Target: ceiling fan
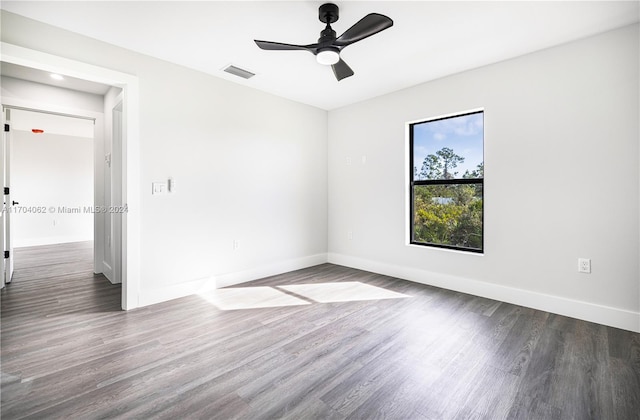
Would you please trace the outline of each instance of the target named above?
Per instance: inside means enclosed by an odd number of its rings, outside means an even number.
[[[339,19],[339,9],[337,5],[330,3],[326,3],[319,7],[319,20],[327,25],[321,32],[317,44],[299,45],[257,40],[253,40],[262,50],[302,50],[310,52],[315,55],[319,63],[325,65],[331,65],[335,76],[338,81],[353,75],[353,71],[340,57],[340,51],[349,45],[373,35],[392,26],[393,22],[389,17],[376,13],[368,14],[338,37],[330,25]]]

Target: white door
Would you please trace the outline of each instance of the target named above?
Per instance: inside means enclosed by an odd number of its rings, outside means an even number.
[[[10,138],[11,134],[10,125],[10,109],[4,107],[4,126],[2,152],[3,169],[2,172],[4,181],[3,185],[4,189],[3,218],[3,224],[4,230],[3,235],[4,267],[4,283],[11,283],[13,272],[13,247],[12,236],[11,213],[11,207],[13,204],[11,197],[10,166],[11,146]]]

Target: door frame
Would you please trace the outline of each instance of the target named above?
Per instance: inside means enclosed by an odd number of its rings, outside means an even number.
[[[5,227],[6,221],[5,216],[7,213],[8,209],[6,197],[3,195],[0,203],[1,207],[0,216],[0,241],[3,245],[1,250],[4,251],[5,241]],[[5,178],[4,174],[5,170],[4,163],[5,165],[5,146],[7,139],[7,132],[3,131],[3,136],[0,145],[0,179],[3,185],[0,185],[0,187],[4,187]],[[0,288],[4,288],[6,284],[5,281],[5,260],[3,256],[0,259]],[[2,109],[3,121],[5,123],[5,111]]]
[[[123,89],[122,134],[122,170],[121,174],[122,184],[122,199],[127,208],[127,213],[123,213],[122,222],[122,309],[129,310],[139,306],[141,272],[140,261],[141,226],[140,209],[141,196],[140,179],[139,97],[139,88],[138,77],[109,69],[6,43],[1,41],[2,61],[49,72],[63,74],[73,77],[117,87]]]
[[[2,179],[3,187],[8,189],[9,193],[4,193],[3,197],[4,209],[5,213],[4,215],[2,236],[4,244],[3,250],[9,254],[3,258],[3,264],[2,277],[3,275],[2,287],[12,282],[12,276],[14,271],[13,226],[11,223],[11,214],[10,210],[12,206],[12,191],[11,176],[12,134],[11,129],[7,130],[5,129],[3,133],[2,146]],[[5,125],[11,127],[11,110],[2,106],[2,120]]]

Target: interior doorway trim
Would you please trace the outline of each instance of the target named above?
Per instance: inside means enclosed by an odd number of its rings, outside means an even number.
[[[90,116],[89,114],[93,115],[98,113],[89,112],[82,110],[75,113],[52,111],[45,109],[38,109],[33,107],[13,105],[9,104],[6,105],[2,104],[7,108],[15,110],[33,112],[57,116],[73,118],[85,120],[94,121],[95,123],[96,117],[94,116]],[[88,115],[81,115],[86,114]]]
[[[2,42],[0,46],[2,53],[2,61],[54,73],[64,74],[68,76],[113,86],[123,89],[123,134],[122,143],[123,149],[122,164],[122,196],[128,210],[122,222],[122,309],[129,310],[139,306],[140,284],[141,277],[140,256],[140,163],[139,114],[139,98],[138,77],[109,69]]]

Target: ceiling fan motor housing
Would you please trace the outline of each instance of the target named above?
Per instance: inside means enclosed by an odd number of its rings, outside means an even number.
[[[336,38],[336,33],[333,29],[328,26],[328,27],[321,31],[320,38],[318,39],[318,43],[321,44],[325,44],[325,43],[329,45],[333,43],[333,42]]]

